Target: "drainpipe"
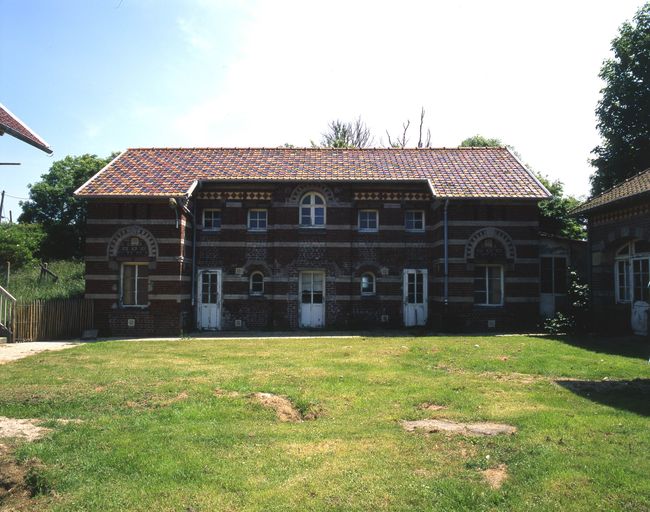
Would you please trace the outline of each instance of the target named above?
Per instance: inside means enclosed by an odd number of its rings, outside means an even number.
[[[193,211],[192,222],[192,264],[191,268],[192,272],[191,279],[191,306],[194,307],[196,300],[196,256],[197,234],[197,222],[196,218],[197,212],[197,208],[196,195],[192,194],[192,199]],[[202,181],[199,180],[196,189],[197,191],[201,189]]]
[[[448,209],[449,199],[447,198],[444,205],[443,227],[444,247],[444,288],[443,295],[445,310],[448,305]]]

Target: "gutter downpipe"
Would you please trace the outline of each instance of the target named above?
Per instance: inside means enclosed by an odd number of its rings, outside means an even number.
[[[197,223],[196,216],[197,212],[196,195],[192,194],[193,215],[192,230],[192,264],[191,287],[191,306],[194,307],[196,302],[196,255],[197,233]],[[200,190],[202,184],[202,180],[199,180],[195,188],[196,191]]]
[[[445,311],[445,316],[447,311],[448,303],[448,211],[449,199],[447,198],[444,205],[443,229],[444,245],[444,287],[443,296]]]

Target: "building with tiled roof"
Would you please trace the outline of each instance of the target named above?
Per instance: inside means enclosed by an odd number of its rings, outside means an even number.
[[[618,334],[631,331],[643,335],[648,334],[648,313],[650,306],[650,169],[647,169],[590,199],[575,209],[572,213],[586,217],[590,254],[590,280],[594,318],[601,322],[600,329],[611,331]]]
[[[505,148],[367,149],[281,148],[129,148],[75,192],[88,200],[86,255],[86,297],[95,301],[96,326],[103,335],[162,335],[193,329],[212,330],[382,327],[427,326],[431,328],[510,329],[538,322],[540,294],[540,244],[537,202],[550,196],[541,183]]]
[[[14,114],[10,111],[4,105],[0,104],[0,136],[4,135],[5,133],[14,137],[43,151],[51,155],[53,152],[49,145]]]

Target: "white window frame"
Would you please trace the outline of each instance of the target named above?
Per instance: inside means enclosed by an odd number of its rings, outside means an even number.
[[[268,228],[268,210],[264,208],[253,208],[248,211],[247,227],[249,231],[256,232],[266,232]],[[256,213],[260,212],[264,212],[264,221],[265,225],[263,228],[258,226],[259,227],[253,227],[251,223],[252,219],[251,214],[255,212]],[[259,222],[259,217],[256,221]]]
[[[358,232],[379,232],[379,211],[376,209],[360,209],[358,212]],[[375,217],[375,228],[363,227],[362,224],[362,213],[373,213]]]
[[[265,292],[265,287],[264,274],[260,271],[255,271],[250,274],[249,281],[249,294],[253,296],[263,296]],[[253,287],[254,282],[253,280],[255,276],[261,276],[261,291],[254,290]]]
[[[411,209],[405,211],[404,223],[405,229],[408,232],[424,232],[426,227],[425,214],[425,210],[415,210]],[[409,228],[409,214],[419,213],[421,216],[422,228]]]
[[[222,210],[214,208],[203,209],[202,216],[202,226],[205,231],[220,231],[222,224]],[[206,212],[219,212],[219,227],[206,227]]]
[[[650,268],[650,253],[646,252],[636,252],[636,247],[638,240],[632,240],[627,242],[617,249],[614,254],[614,294],[615,302],[621,304],[629,304],[639,300],[635,295],[635,278],[634,265],[636,261],[643,260],[647,260]],[[624,282],[625,297],[621,297],[620,289],[621,287],[619,272],[619,265],[624,264],[624,277],[626,281]]]
[[[488,302],[484,303],[480,303],[474,302],[474,306],[489,307],[503,307],[505,300],[504,273],[504,269],[503,265],[497,264],[477,264],[475,268],[482,267],[480,268],[494,267],[500,269],[500,279],[501,301],[497,304],[493,304]],[[486,301],[489,301],[489,291],[488,282],[489,284],[488,273],[486,269],[485,276],[485,285]],[[472,285],[475,286],[475,281]],[[477,290],[473,290],[473,294],[474,292]]]
[[[147,303],[138,304],[138,299],[139,295],[138,291],[139,267],[144,266],[148,266],[148,263],[144,262],[123,262],[120,266],[120,297],[119,302],[121,307],[128,308],[145,308],[149,306],[148,296],[149,276],[147,276],[146,290],[147,294]],[[136,304],[124,304],[124,270],[126,266],[131,266],[135,267],[134,293]]]
[[[302,228],[316,229],[325,228],[327,221],[327,204],[323,195],[314,191],[306,192],[300,199],[299,206],[299,226]],[[323,224],[315,224],[316,217],[315,212],[317,208],[323,208]],[[303,208],[309,208],[310,210],[309,223],[303,223]],[[311,198],[309,205],[304,205],[303,202],[307,196]],[[322,205],[316,204],[314,198],[319,197],[322,201]]]
[[[360,277],[360,294],[363,296],[372,296],[376,295],[376,277],[374,273],[370,272],[363,272]],[[370,291],[363,291],[363,284],[364,276],[371,276],[372,290]]]

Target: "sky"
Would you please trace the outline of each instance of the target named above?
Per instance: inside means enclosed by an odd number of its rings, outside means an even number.
[[[623,22],[632,18],[643,0],[551,0],[544,2],[495,0],[427,1],[155,0],[0,0],[0,101],[54,148],[52,157],[7,135],[0,137],[0,162],[21,162],[21,166],[0,166],[0,190],[6,190],[5,216],[20,214],[19,199],[28,197],[28,184],[38,181],[56,159],[88,153],[104,156],[131,147],[167,146],[274,147],[288,143],[303,147],[319,141],[329,121],[361,118],[373,132],[375,147],[387,145],[386,130],[396,136],[406,120],[411,120],[410,145],[415,145],[421,107],[435,147],[454,147],[473,134],[497,138],[514,147],[531,169],[564,182],[567,193],[583,197],[589,194],[590,152],[599,142],[594,111],[603,85],[598,75],[603,60],[611,56],[611,42]]]

